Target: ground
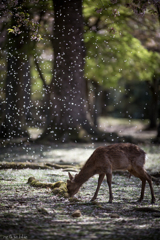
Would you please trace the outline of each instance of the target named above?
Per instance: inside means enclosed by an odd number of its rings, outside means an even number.
[[[13,145],[6,148],[1,148],[0,157],[0,162],[30,162],[35,164],[41,166],[45,163],[55,164],[56,163],[62,166],[62,168],[49,167],[48,169],[33,169],[29,168],[23,169],[0,169],[0,181],[1,185],[0,194],[0,239],[29,239],[40,240],[55,239],[59,240],[82,239],[114,239],[118,240],[127,239],[149,239],[156,240],[160,239],[160,187],[159,182],[152,181],[156,198],[156,203],[152,205],[150,203],[151,198],[148,183],[146,187],[143,203],[137,203],[140,193],[141,183],[139,179],[134,177],[129,178],[127,173],[114,173],[112,183],[113,193],[114,199],[112,204],[108,204],[108,187],[106,181],[103,182],[97,199],[94,203],[90,202],[96,188],[98,176],[96,175],[84,184],[76,196],[76,199],[70,199],[59,196],[53,194],[50,188],[39,188],[33,187],[27,184],[29,177],[34,177],[42,182],[51,183],[62,181],[66,182],[68,178],[68,169],[74,174],[79,171],[79,165],[83,164],[97,146],[107,144],[105,143],[99,143],[77,144],[72,143],[60,145],[50,144],[46,145],[26,144]],[[155,173],[160,171],[160,150],[159,146],[147,143],[138,145],[147,152],[146,168],[149,173]],[[82,216],[78,217],[71,216],[75,210],[80,210]],[[141,138],[143,133],[140,132]]]

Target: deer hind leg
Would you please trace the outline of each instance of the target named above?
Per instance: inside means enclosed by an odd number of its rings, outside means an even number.
[[[92,201],[94,201],[97,197],[101,184],[104,178],[105,174],[100,174],[99,176],[97,188],[93,197],[91,200]]]
[[[139,197],[138,202],[141,202],[143,200],[144,196],[145,187],[146,183],[146,179],[142,178],[140,178],[142,182],[141,192],[140,199]]]
[[[143,200],[145,185],[147,179],[148,182],[150,187],[151,195],[151,202],[152,204],[155,203],[155,199],[153,187],[151,177],[143,168],[144,176],[146,177],[140,178],[142,181],[142,186],[141,195],[139,200],[141,200],[141,196]]]
[[[145,172],[147,176],[147,180],[149,184],[151,192],[151,202],[152,204],[155,203],[155,197],[152,183],[151,176],[146,172]]]
[[[137,177],[141,179],[142,183],[141,194],[139,199],[138,202],[141,202],[143,200],[145,187],[146,183],[146,179],[148,182],[150,187],[151,195],[152,199],[151,197],[151,202],[152,204],[156,202],[155,201],[154,190],[153,189],[151,177],[142,167],[138,166],[136,169],[135,171],[135,169],[130,171],[130,173]]]
[[[109,189],[109,201],[107,202],[112,203],[113,197],[111,184],[112,182],[112,173],[107,173],[106,176],[107,177],[107,181]]]

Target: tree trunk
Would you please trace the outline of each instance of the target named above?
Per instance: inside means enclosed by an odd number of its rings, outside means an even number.
[[[152,83],[147,82],[149,86],[150,92],[151,90],[151,98],[150,115],[150,119],[149,119],[150,121],[149,126],[146,128],[150,130],[151,129],[155,129],[157,128],[157,124],[158,110],[158,84],[159,80],[157,76],[154,76],[153,81],[152,79]]]
[[[102,110],[102,103],[101,105],[102,97],[102,87],[93,79],[87,82],[89,82],[88,91],[88,104],[91,117],[93,124],[97,129],[98,127],[98,119],[101,114]]]
[[[160,124],[159,122],[157,134],[157,138],[159,138],[160,140]]]
[[[160,144],[160,119],[159,122],[157,129],[157,135],[152,141],[152,143]]]
[[[102,94],[102,87],[95,81],[93,81],[92,84],[93,84],[94,92],[93,111],[94,109],[93,114],[93,116],[94,126],[98,128],[98,118],[100,117],[102,108],[101,104]]]
[[[26,137],[28,136],[26,122],[25,122],[27,114],[29,110],[29,103],[27,103],[29,95],[29,92],[27,92],[28,85],[29,85],[27,80],[24,85],[24,79],[26,76],[26,69],[24,70],[23,66],[23,62],[20,55],[19,59],[18,56],[13,56],[13,55],[8,57],[8,66],[7,70],[6,87],[6,101],[5,118],[3,121],[1,128],[1,132],[0,133],[1,137],[6,138]]]
[[[51,140],[56,141],[64,141],[70,138],[77,138],[80,126],[87,130],[91,134],[93,134],[92,128],[87,118],[86,97],[86,92],[85,90],[86,86],[84,76],[84,67],[85,51],[83,39],[83,29],[82,6],[82,0],[61,1],[63,0],[54,0],[55,21],[54,32],[54,73],[53,80],[51,86],[51,97],[50,101],[52,106],[50,106],[51,111],[50,115],[51,115],[50,123],[47,127],[43,135],[45,137],[48,135]]]
[[[24,97],[24,106],[25,118],[25,122],[31,121],[32,117],[31,112],[31,76],[30,63],[30,59],[26,59],[26,61],[24,63],[22,73],[23,71],[23,84],[24,88],[23,90],[24,94],[23,99]]]
[[[20,137],[29,137],[27,130],[26,119],[28,117],[30,109],[30,66],[28,56],[28,37],[24,30],[23,38],[20,34],[16,36],[14,34],[10,34],[8,40],[7,46],[8,50],[7,63],[6,91],[6,102],[5,115],[2,124],[0,128],[0,137],[10,139]],[[12,23],[14,23],[14,19],[12,19]]]

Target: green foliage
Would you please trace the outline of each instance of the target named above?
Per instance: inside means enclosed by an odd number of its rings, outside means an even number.
[[[10,33],[14,33],[14,29],[9,28],[8,31]],[[13,25],[13,27],[14,27],[14,26]]]
[[[10,0],[6,1],[7,5],[2,15],[9,26],[8,31],[8,33],[11,33],[16,35],[19,34],[23,33],[28,30],[31,40],[34,40],[38,41],[42,40],[41,34],[39,32],[39,28],[40,26],[39,21],[39,17],[42,17],[45,13],[47,11],[53,10],[52,1],[48,0],[44,2],[45,1],[38,0],[40,1],[35,0],[31,1],[8,1]],[[0,9],[1,10],[2,5]]]
[[[31,70],[32,80],[31,91],[32,95],[32,99],[40,99],[42,98],[42,94],[43,84],[34,66],[34,64]]]
[[[103,9],[99,14],[95,9],[100,7],[101,2],[99,0],[99,6],[95,1],[91,3],[90,1],[86,1],[84,7],[84,14],[86,22],[85,35],[85,40],[87,51],[85,74],[87,78],[96,80],[100,84],[105,87],[115,86],[120,79],[135,80],[151,80],[155,72],[159,70],[159,55],[155,53],[151,52],[144,48],[139,40],[135,38],[131,34],[131,30],[128,25],[128,22],[133,13],[131,10],[119,5],[112,5],[107,1],[103,1]]]
[[[36,68],[32,60],[31,77],[32,75],[32,88],[31,86],[32,98],[35,99],[41,99],[43,95],[43,83]],[[42,57],[39,57],[39,64],[41,71],[42,72],[46,82],[48,85],[51,81],[52,75],[52,70],[51,72],[52,66],[52,61],[48,60],[42,59]]]

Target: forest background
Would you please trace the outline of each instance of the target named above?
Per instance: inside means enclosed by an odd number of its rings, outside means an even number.
[[[74,239],[159,239],[160,233],[160,151],[159,147],[160,137],[160,53],[160,0],[45,0],[0,0],[0,156],[0,239],[55,239],[59,240]],[[84,163],[98,146],[106,146],[110,143],[127,142],[135,143],[146,152],[147,156],[145,167],[152,178],[156,201],[154,205],[150,203],[150,191],[148,183],[146,186],[144,200],[141,204],[136,202],[140,194],[141,181],[134,176],[130,177],[127,172],[114,172],[112,183],[114,197],[113,204],[108,203],[108,189],[104,180],[96,201],[90,202],[97,185],[97,175],[93,176],[82,187],[74,199],[68,197],[66,185],[69,171],[73,174],[78,173]]]
[[[126,1],[82,1],[72,1],[27,1],[9,2],[1,1],[1,16],[0,20],[1,32],[0,42],[1,46],[0,59],[0,106],[1,138],[10,140],[16,138],[29,138],[29,130],[34,128],[41,129],[40,139],[63,142],[89,140],[98,141],[111,141],[112,136],[105,134],[98,129],[100,116],[119,118],[147,120],[147,128],[156,130],[156,140],[160,139],[158,129],[160,111],[159,106],[160,72],[159,63],[160,59],[159,30],[159,2],[147,5],[148,1],[134,1],[130,4]],[[116,134],[113,141],[119,141]]]

